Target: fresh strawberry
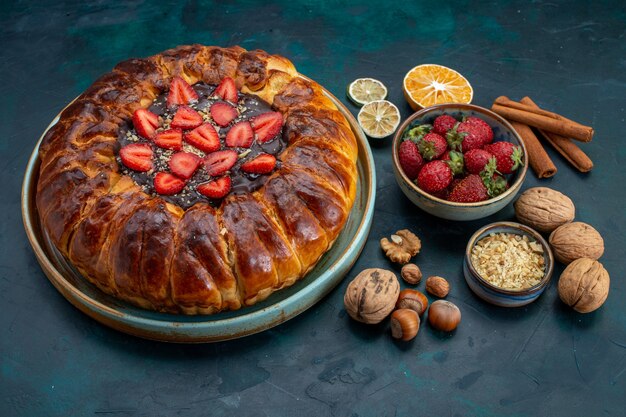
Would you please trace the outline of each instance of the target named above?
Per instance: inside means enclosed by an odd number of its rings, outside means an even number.
[[[153,167],[152,161],[153,151],[149,144],[145,143],[132,143],[121,148],[119,153],[121,161],[125,166],[134,171],[145,172],[151,170]]]
[[[185,186],[185,181],[170,173],[162,172],[158,172],[154,179],[154,187],[156,192],[162,195],[173,195],[179,193]]]
[[[215,91],[215,94],[220,97],[224,100],[234,103],[238,102],[238,94],[235,82],[231,77],[224,77],[221,81]]]
[[[198,112],[192,108],[181,104],[178,108],[171,123],[171,127],[175,128],[186,129],[193,129],[201,125],[203,122],[202,116]]]
[[[141,108],[135,111],[132,118],[133,124],[135,129],[139,136],[147,139],[151,139],[154,135],[159,124],[159,120],[157,115],[153,113],[146,109]]]
[[[170,87],[167,99],[167,107],[171,108],[177,105],[186,105],[190,103],[198,100],[198,96],[194,89],[184,79],[179,76],[174,76],[170,84]]]
[[[423,124],[412,128],[406,131],[403,136],[403,140],[409,140],[417,144],[421,141],[423,137],[433,129],[433,126],[429,124]]]
[[[252,126],[256,135],[258,143],[263,143],[267,142],[274,138],[281,130],[283,122],[283,115],[279,112],[267,112],[255,117],[252,121]]]
[[[212,105],[210,109],[210,113],[214,121],[219,125],[223,127],[227,126],[230,122],[236,118],[238,114],[236,108],[229,104],[225,102],[217,102]]]
[[[447,132],[454,128],[454,126],[459,122],[455,118],[449,115],[443,115],[439,116],[434,120],[433,125],[433,131],[438,134],[444,136],[448,133]]]
[[[453,175],[457,176],[463,174],[464,170],[464,156],[462,153],[454,151],[450,151],[443,154],[447,159],[442,158],[448,165],[452,171]]]
[[[423,190],[428,193],[435,193],[444,189],[449,185],[453,178],[453,172],[445,161],[437,160],[426,163],[420,171],[417,178],[417,185]]]
[[[424,164],[424,161],[415,143],[410,140],[404,140],[399,147],[398,156],[400,164],[405,174],[412,180],[416,179],[420,170]]]
[[[182,131],[179,129],[169,129],[157,133],[154,139],[155,144],[161,148],[175,150],[177,151],[182,149]]]
[[[198,185],[197,189],[199,193],[207,197],[214,199],[220,199],[226,196],[229,192],[231,188],[231,178],[228,176],[224,176],[214,180]]]
[[[479,174],[485,167],[489,161],[493,156],[490,152],[483,149],[472,149],[464,154],[465,162],[465,167],[467,171],[471,174]]]
[[[484,135],[483,128],[475,123],[464,121],[455,126],[455,127],[446,134],[446,138],[448,143],[453,150],[459,150],[465,153],[473,149],[482,148],[484,144]]]
[[[422,156],[427,160],[431,160],[440,158],[444,153],[447,149],[447,144],[446,139],[440,135],[436,133],[430,132],[423,136],[422,140],[419,142],[418,147]]]
[[[482,131],[483,145],[486,145],[493,142],[494,134],[492,129],[490,125],[482,119],[474,116],[471,116],[464,120],[468,123],[478,126]]]
[[[501,141],[485,146],[485,150],[493,154],[497,161],[497,171],[502,174],[509,174],[516,170],[522,163],[522,152],[521,147],[511,144],[513,143]]]
[[[168,165],[172,173],[179,177],[183,179],[188,179],[192,177],[201,162],[201,158],[193,153],[185,152],[180,152],[173,155],[170,159]]]
[[[276,158],[272,155],[263,153],[241,165],[241,168],[244,172],[254,174],[268,174],[275,168],[276,164]]]
[[[486,200],[489,198],[488,192],[480,176],[475,174],[470,174],[459,182],[452,190],[449,195],[448,200],[454,202],[467,203],[478,202]]]
[[[220,149],[220,139],[216,130],[210,123],[205,123],[190,131],[184,134],[184,138],[187,143],[206,153],[214,152]]]
[[[241,121],[232,126],[226,136],[225,142],[226,146],[231,147],[238,147],[249,148],[253,141],[254,137],[254,133],[252,127],[249,122],[245,121]]]
[[[216,176],[220,175],[229,170],[233,167],[237,160],[238,156],[237,152],[233,150],[224,150],[220,151],[214,152],[205,157],[204,162],[206,170],[210,176]]]

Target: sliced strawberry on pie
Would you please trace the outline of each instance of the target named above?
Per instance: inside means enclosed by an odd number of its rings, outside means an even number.
[[[241,165],[241,168],[244,172],[254,174],[268,174],[275,168],[276,164],[276,158],[270,154],[263,153]]]
[[[219,150],[220,146],[220,140],[217,132],[212,124],[205,123],[189,132],[185,133],[184,137],[186,142],[200,150],[207,153],[213,152]]]
[[[236,147],[249,148],[253,141],[254,137],[254,133],[252,127],[249,122],[245,121],[241,121],[232,126],[226,136],[225,142],[226,146],[231,147]]]
[[[155,144],[161,148],[175,150],[177,151],[182,149],[182,131],[179,129],[169,129],[157,133],[154,139]]]
[[[255,117],[252,121],[252,126],[257,137],[257,141],[260,143],[264,143],[274,138],[281,130],[283,123],[283,115],[279,112],[267,112]]]
[[[127,167],[132,170],[140,172],[145,172],[151,170],[153,167],[152,160],[153,152],[151,146],[146,143],[133,143],[125,146],[121,148],[119,153],[122,163]]]
[[[132,119],[134,127],[139,136],[147,139],[151,139],[154,135],[159,124],[159,120],[157,115],[153,113],[146,109],[137,109],[134,113]]]
[[[171,123],[171,127],[175,128],[186,129],[193,129],[201,125],[203,122],[202,116],[195,110],[188,106],[182,105],[177,110]]]
[[[237,160],[238,156],[237,152],[233,150],[224,150],[220,151],[214,152],[205,157],[204,162],[206,170],[210,176],[216,176],[220,175],[229,170],[233,167]]]
[[[228,176],[224,176],[208,182],[198,185],[197,189],[199,193],[207,197],[214,199],[219,199],[225,197],[229,192],[231,188],[231,178]]]
[[[191,178],[200,164],[202,160],[200,157],[192,153],[186,152],[180,152],[173,155],[170,159],[168,165],[172,173],[179,177],[183,179],[187,179]]]
[[[184,79],[179,76],[174,76],[170,84],[170,88],[167,99],[167,107],[171,108],[177,105],[185,105],[198,100],[198,96],[194,89]]]
[[[162,195],[171,195],[178,194],[185,186],[185,181],[170,173],[164,172],[158,172],[154,179],[154,187],[156,192]]]
[[[231,102],[236,103],[238,98],[238,94],[235,82],[231,77],[224,77],[221,81],[215,91],[215,94],[225,100]]]
[[[210,113],[215,122],[219,125],[223,127],[227,126],[230,122],[236,118],[238,114],[236,108],[229,104],[225,102],[217,102],[212,105],[210,109]]]

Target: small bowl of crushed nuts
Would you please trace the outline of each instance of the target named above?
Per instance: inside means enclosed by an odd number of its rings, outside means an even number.
[[[477,231],[470,239],[467,246],[464,259],[463,268],[465,279],[471,290],[479,297],[492,304],[505,307],[517,307],[529,304],[534,301],[543,293],[549,282],[553,272],[554,260],[552,252],[547,242],[538,232],[527,226],[512,222],[497,222],[485,226]]]

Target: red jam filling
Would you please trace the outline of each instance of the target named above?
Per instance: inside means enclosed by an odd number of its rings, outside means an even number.
[[[130,176],[147,193],[159,196],[186,209],[201,201],[216,205],[228,194],[254,191],[263,184],[280,163],[275,157],[286,147],[282,135],[283,118],[281,113],[272,111],[271,106],[258,97],[237,91],[233,80],[227,76],[217,87],[201,82],[191,86],[179,77],[174,77],[167,92],[157,97],[149,108],[136,110],[132,122],[121,130],[119,140],[121,146],[118,157],[122,173]]]

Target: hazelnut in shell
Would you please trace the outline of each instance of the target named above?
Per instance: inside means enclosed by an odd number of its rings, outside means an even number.
[[[445,278],[438,276],[432,276],[427,279],[426,284],[426,291],[432,295],[440,298],[444,298],[448,295],[450,288],[449,284]]]
[[[422,278],[422,273],[419,267],[414,264],[410,263],[403,266],[401,270],[401,276],[406,283],[413,285],[419,284]]]
[[[571,199],[558,191],[545,187],[534,187],[526,190],[517,200],[514,205],[516,217],[520,222],[533,228],[541,232],[548,233],[560,226],[573,221],[575,216],[575,207]]]
[[[438,330],[449,332],[456,329],[461,320],[461,313],[458,307],[454,304],[446,300],[438,300],[433,302],[428,311],[428,321],[432,327]]]
[[[380,322],[391,313],[395,306],[400,290],[399,282],[395,275],[392,271],[376,268],[372,268],[364,270],[356,276],[352,282],[348,285],[344,298],[344,303],[347,313],[355,320],[369,324],[375,324]]]
[[[610,283],[610,278],[608,273],[601,263],[593,259],[587,258],[580,258],[570,263],[564,270],[559,279],[558,288],[560,299],[579,313],[588,313],[594,311],[602,306],[608,296]]]
[[[419,315],[413,310],[409,309],[398,309],[393,312],[391,316],[391,332],[393,338],[400,339],[404,341],[408,341],[414,338],[419,331],[420,321]]]
[[[555,229],[551,234],[549,238],[549,242],[553,250],[556,259],[564,264],[568,264],[577,259],[585,257],[597,260],[604,254],[604,242],[602,237],[596,229],[586,223],[580,222],[567,223]]]
[[[429,302],[427,298],[424,294],[419,291],[412,289],[405,289],[400,292],[396,305],[396,309],[410,309],[416,311],[418,315],[422,316],[428,307]]]

